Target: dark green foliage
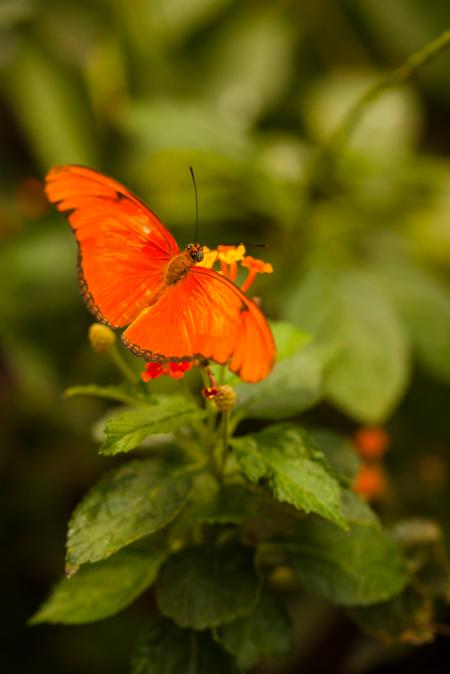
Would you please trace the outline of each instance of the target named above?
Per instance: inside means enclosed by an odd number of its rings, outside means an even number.
[[[407,582],[406,570],[395,543],[375,528],[354,524],[347,533],[324,521],[312,518],[299,525],[296,539],[288,544],[289,549],[287,557],[297,577],[304,587],[319,594],[332,602],[348,606],[373,604],[399,594]]]
[[[181,629],[168,620],[162,619],[149,626],[141,636],[133,652],[131,674],[178,674],[182,672],[188,674],[238,674],[239,670],[236,666],[231,655],[227,654],[213,639],[209,634]]]
[[[292,646],[292,628],[290,619],[282,604],[277,601],[274,595],[264,592],[259,602],[251,612],[244,616],[235,620],[221,628],[219,633],[221,640],[230,652],[236,655],[238,664],[245,669],[255,664],[264,657],[271,656],[284,656],[290,653]]]
[[[156,587],[156,596],[158,605],[163,615],[172,618],[180,627],[189,627],[199,630],[220,625],[250,611],[257,601],[260,590],[260,579],[255,569],[252,550],[244,548],[232,542],[221,546],[203,546],[188,548],[176,554],[163,566]]]
[[[409,587],[397,597],[387,602],[363,608],[353,609],[350,614],[365,630],[374,636],[381,639],[387,643],[400,642],[415,644],[421,644],[433,640],[434,636],[432,603],[430,599],[419,593],[414,587]]]

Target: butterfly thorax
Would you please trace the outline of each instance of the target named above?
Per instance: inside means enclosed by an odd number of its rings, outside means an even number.
[[[169,286],[175,284],[183,278],[192,266],[203,259],[202,244],[195,243],[193,244],[188,244],[184,251],[173,258],[167,267],[166,278],[166,282]]]

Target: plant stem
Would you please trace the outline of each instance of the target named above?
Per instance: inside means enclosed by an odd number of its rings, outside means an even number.
[[[129,381],[135,385],[137,384],[137,378],[134,372],[128,365],[120,353],[115,345],[113,345],[108,352],[108,354],[114,364],[122,375]]]
[[[446,29],[442,34],[419,50],[408,57],[404,64],[389,73],[381,80],[368,89],[350,109],[327,143],[328,147],[338,149],[347,144],[353,132],[370,104],[387,91],[400,86],[407,82],[421,68],[429,63],[450,45],[450,29]]]
[[[219,478],[222,483],[223,481],[224,473],[228,456],[229,426],[229,410],[222,411],[222,448],[219,467]]]

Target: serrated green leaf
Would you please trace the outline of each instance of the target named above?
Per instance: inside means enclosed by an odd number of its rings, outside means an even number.
[[[325,394],[335,405],[359,421],[366,423],[380,423],[391,413],[404,391],[409,375],[408,349],[403,330],[396,313],[374,277],[366,272],[350,270],[331,271],[315,270],[306,277],[297,293],[292,299],[288,308],[288,315],[297,325],[313,334],[323,344],[335,349],[335,356],[327,369],[324,385]]]
[[[181,428],[190,422],[203,418],[207,413],[185,397],[168,395],[153,396],[149,405],[142,409],[125,411],[109,418],[105,428],[106,439],[99,451],[106,456],[130,451],[135,448],[148,436],[152,434],[173,432]]]
[[[162,528],[175,517],[187,500],[191,484],[188,476],[176,471],[180,467],[157,460],[136,460],[116,468],[105,475],[86,495],[75,510],[70,520],[67,544],[67,564],[69,572],[74,572],[82,563],[99,561],[107,558],[115,552],[129,544]]]
[[[64,393],[64,398],[70,398],[78,396],[93,396],[116,401],[129,405],[145,405],[149,402],[144,393],[129,386],[125,385],[116,385],[102,386],[93,384],[75,386],[68,388]]]
[[[276,499],[286,502],[307,513],[314,512],[344,528],[346,524],[341,507],[341,492],[339,484],[326,467],[323,456],[304,429],[285,423],[272,425],[258,433],[234,439],[232,443],[237,461],[243,473],[253,482],[258,482],[262,479],[266,480]]]
[[[246,615],[221,627],[219,633],[220,639],[227,649],[236,656],[238,664],[244,669],[255,665],[263,658],[269,656],[285,656],[292,650],[292,627],[290,618],[284,607],[273,594],[266,592],[253,610]]]
[[[322,520],[311,518],[299,524],[295,542],[288,544],[287,558],[300,582],[307,590],[320,595],[332,602],[347,606],[375,604],[389,599],[399,594],[403,589],[407,581],[407,575],[403,560],[395,543],[382,532],[373,527],[353,525],[349,532],[344,532]]]
[[[266,379],[255,384],[239,384],[236,388],[238,399],[238,406],[248,417],[274,419],[282,419],[299,413],[316,404],[322,395],[322,386],[323,374],[332,356],[332,351],[327,348],[321,348],[315,342],[302,347],[295,355],[286,358],[275,365],[274,369]]]
[[[195,547],[181,551],[168,560],[161,570],[156,587],[156,596],[158,605],[162,614],[173,619],[180,627],[189,627],[199,630],[220,625],[249,612],[257,602],[260,589],[260,580],[255,570],[252,551],[233,543],[210,548]]]
[[[232,657],[214,641],[209,633],[200,633],[181,629],[168,620],[161,619],[146,628],[137,643],[132,655],[131,674],[238,674],[239,671],[234,662]]]
[[[74,577],[62,579],[54,588],[50,596],[31,620],[31,624],[44,623],[83,624],[103,619],[113,615],[127,607],[154,582],[159,568],[167,554],[160,538],[158,537],[142,543],[136,544],[120,551],[106,560],[83,566]]]
[[[350,485],[353,481],[360,467],[361,461],[349,439],[338,433],[325,429],[314,428],[309,431],[313,440],[325,456],[328,463],[334,470],[339,480],[345,485]]]
[[[418,593],[416,589],[409,586],[397,597],[387,602],[366,607],[355,608],[350,611],[350,615],[367,632],[386,643],[404,643],[418,645],[434,640],[433,607],[430,599]]]
[[[407,263],[396,260],[395,265],[390,263],[380,264],[375,268],[375,272],[386,292],[393,300],[415,347],[419,358],[423,365],[435,376],[448,382],[450,381],[450,294],[449,289],[425,272]]]

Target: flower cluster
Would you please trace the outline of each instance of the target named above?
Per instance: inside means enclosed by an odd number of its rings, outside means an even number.
[[[261,260],[246,255],[246,249],[243,243],[237,246],[223,245],[219,245],[216,250],[210,250],[205,246],[203,250],[204,254],[203,260],[199,265],[209,268],[213,268],[217,261],[220,265],[220,273],[235,283],[238,273],[238,262],[244,268],[249,270],[247,276],[240,287],[244,292],[248,291],[255,279],[258,273],[272,273],[273,269],[272,265]]]
[[[180,379],[184,376],[185,372],[192,368],[192,362],[190,361],[174,362],[170,361],[166,363],[147,362],[144,370],[141,375],[142,380],[145,382],[155,379],[163,375],[167,375],[175,379]]]

